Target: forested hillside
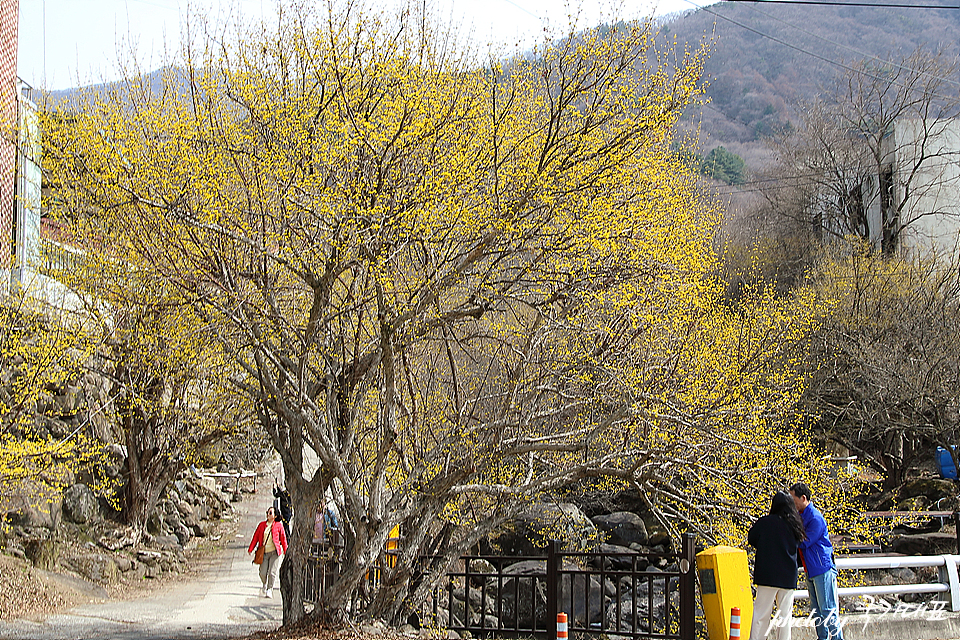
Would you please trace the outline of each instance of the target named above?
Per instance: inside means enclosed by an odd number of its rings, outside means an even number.
[[[758,142],[781,129],[793,120],[798,104],[815,99],[822,87],[828,85],[843,64],[873,56],[883,59],[907,55],[921,45],[931,49],[944,48],[953,53],[957,53],[960,28],[960,9],[906,9],[723,2],[682,14],[662,24],[660,37],[693,44],[704,38],[713,39],[712,54],[705,68],[710,103],[702,110],[692,108],[687,115],[690,125],[702,124],[701,143],[706,152],[720,145],[747,158],[748,168],[757,161]]]

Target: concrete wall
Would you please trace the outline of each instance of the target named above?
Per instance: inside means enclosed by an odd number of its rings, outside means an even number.
[[[916,166],[921,157],[920,169],[911,181],[910,187],[912,194],[901,219],[908,225],[901,236],[901,246],[908,251],[935,252],[956,255],[960,236],[960,120],[922,122],[918,120],[906,120],[898,123],[895,129],[896,161],[895,169],[897,197],[902,199],[907,179],[906,172]]]

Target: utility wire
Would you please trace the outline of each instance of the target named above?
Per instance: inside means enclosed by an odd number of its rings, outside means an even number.
[[[747,185],[762,184],[770,182],[817,177],[827,177],[830,172],[822,171],[802,174],[778,176],[767,178],[760,178],[741,183],[741,185]],[[906,164],[923,168],[939,168],[957,165],[957,160],[950,158],[943,158],[937,162],[925,162],[921,161]],[[839,171],[853,171],[859,168],[855,166],[843,166],[834,168]],[[942,155],[960,156],[960,151],[956,152],[947,152]]]
[[[755,6],[749,7],[757,13],[810,36],[837,47],[851,52],[863,57],[885,65],[894,66],[902,70],[924,76],[950,84],[960,86],[960,82],[928,72],[901,65],[895,61],[883,59],[866,53],[857,49],[824,37],[795,24],[786,21],[778,17],[759,9]],[[725,0],[729,2],[743,2],[752,0]],[[752,1],[752,6],[761,2]],[[760,0],[768,2],[771,0]]]
[[[862,69],[858,69],[808,50],[771,35],[758,30],[734,19],[723,15],[714,11],[708,7],[699,5],[693,0],[684,0],[689,4],[716,17],[736,25],[760,36],[771,40],[789,48],[827,63],[857,74],[872,78],[876,80],[900,87],[909,91],[914,91],[915,89],[883,77],[871,73]],[[945,100],[954,100],[954,98],[930,92],[928,95]]]
[[[717,186],[715,193],[719,195],[726,195],[771,192],[805,186],[817,185],[830,178],[830,173],[824,172],[770,178],[743,182],[735,187],[729,186]],[[946,160],[939,163],[922,164],[923,169],[934,169],[952,166],[956,166],[956,160]],[[768,186],[742,190],[741,186],[758,185],[766,184]],[[840,168],[840,172],[852,170],[850,167]],[[767,184],[768,183],[783,183],[781,184]],[[835,179],[830,182],[837,182]]]
[[[861,167],[851,166],[836,167],[834,171],[826,171],[789,175],[775,176],[767,178],[760,178],[740,183],[737,187],[808,179],[820,178],[825,179],[830,177],[832,173],[838,173],[856,171]],[[957,159],[951,158],[942,158],[937,162],[920,162],[917,166],[923,169],[935,169],[957,165]],[[725,192],[729,193],[762,191],[763,189],[736,189]],[[771,188],[788,188],[795,185],[789,184],[787,185],[777,185]],[[950,152],[944,155],[960,156],[960,152]]]

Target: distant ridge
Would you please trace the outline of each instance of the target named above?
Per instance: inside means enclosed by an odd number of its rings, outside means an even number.
[[[775,134],[795,120],[799,103],[814,100],[824,86],[828,85],[841,68],[824,60],[849,63],[870,55],[883,59],[908,55],[921,45],[931,50],[943,48],[953,55],[960,54],[960,9],[901,9],[877,7],[797,5],[751,2],[721,2],[708,7],[665,16],[656,21],[661,43],[695,46],[703,40],[713,41],[705,72],[709,102],[703,110],[690,111],[687,124],[700,127],[704,151],[723,145],[746,158],[755,169],[764,137]],[[71,102],[81,94],[110,88],[110,83],[52,92],[49,97],[55,103]],[[172,71],[185,81],[177,69],[167,68],[149,73],[152,86],[157,89],[162,74]]]
[[[741,2],[723,2],[682,14],[662,24],[660,38],[692,43],[713,36],[712,54],[706,68],[710,101],[702,116],[702,132],[710,139],[703,144],[708,147],[724,144],[738,148],[737,142],[748,146],[777,131],[796,117],[795,107],[801,101],[813,101],[822,87],[832,80],[840,68],[818,58],[847,63],[871,56],[886,59],[908,55],[921,45],[932,51],[942,47],[954,55],[960,53],[960,9],[895,9],[878,7],[797,5]],[[779,40],[817,56],[781,44]]]

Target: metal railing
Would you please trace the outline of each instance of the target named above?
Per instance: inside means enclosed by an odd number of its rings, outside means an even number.
[[[557,613],[568,613],[568,630],[579,634],[615,636],[634,639],[691,640],[695,639],[696,582],[694,536],[685,534],[679,553],[561,552],[553,542],[545,556],[463,556],[460,560],[463,569],[446,572],[446,583],[437,589],[425,605],[423,613],[444,628],[477,636],[531,636],[555,638]],[[655,565],[664,558],[670,565],[662,570]]]
[[[81,268],[84,257],[84,251],[45,239],[41,239],[38,248],[38,254],[34,268],[41,274],[55,278],[61,274],[75,272]]]
[[[341,574],[341,559],[344,545],[342,536],[339,530],[333,529],[324,530],[323,539],[313,539],[304,569],[303,592],[303,599],[305,603],[316,604],[322,597],[324,590],[330,587]]]
[[[556,637],[557,613],[568,613],[569,631],[586,635],[661,640],[693,640],[696,636],[696,609],[695,536],[684,534],[678,553],[564,552],[553,542],[541,556],[518,556],[462,555],[456,569],[449,571],[419,611],[423,622],[479,637],[488,636]],[[315,604],[339,576],[343,541],[338,535],[312,545],[304,575],[304,601]],[[369,572],[360,589],[368,598],[379,585],[381,574],[394,566],[395,543]]]
[[[935,593],[948,593],[950,609],[954,612],[960,611],[960,575],[958,571],[959,555],[946,555],[934,556],[873,556],[840,558],[836,560],[837,570],[859,570],[934,567],[939,569],[938,582],[891,585],[874,585],[837,588],[838,596],[872,596]],[[808,590],[798,590],[795,594],[795,599],[809,599]]]

